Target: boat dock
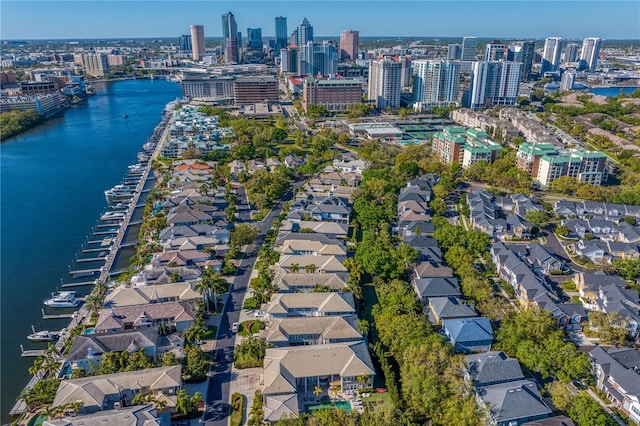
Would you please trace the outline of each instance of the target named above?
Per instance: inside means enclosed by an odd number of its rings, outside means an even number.
[[[65,283],[60,286],[63,288],[80,287],[90,285],[95,285],[95,281],[82,281],[84,282],[69,283]]]
[[[42,314],[44,320],[61,319],[73,319],[75,313],[75,315],[79,315],[79,311],[75,311],[74,313],[54,314],[47,314],[44,309],[41,309]]]
[[[21,353],[21,357],[37,357],[42,356],[46,353],[44,349],[32,350],[25,350],[23,345],[20,345]]]

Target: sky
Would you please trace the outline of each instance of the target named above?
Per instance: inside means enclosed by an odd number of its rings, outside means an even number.
[[[540,0],[536,1],[514,0],[493,1],[475,0],[457,1],[415,0],[411,1],[377,0],[312,0],[280,1],[152,0],[123,1],[71,0],[0,0],[0,36],[1,40],[20,39],[33,39],[174,37],[189,33],[190,24],[204,24],[206,37],[219,37],[221,33],[221,14],[230,11],[234,14],[239,29],[245,36],[247,27],[262,28],[262,36],[274,36],[274,16],[286,16],[289,34],[305,15],[314,28],[314,35],[337,37],[343,29],[359,30],[361,37],[376,36],[456,37],[468,35],[501,38],[544,38],[550,36],[579,39],[590,35],[608,39],[640,39],[640,0],[617,1],[599,0]]]

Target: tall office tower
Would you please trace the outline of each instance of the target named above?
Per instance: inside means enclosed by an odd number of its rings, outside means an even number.
[[[231,12],[229,12],[222,15],[222,27],[223,45],[225,48],[225,63],[229,63],[233,62],[235,63],[239,62],[239,48],[241,45],[241,37],[238,32],[236,22],[234,16]],[[228,49],[232,49],[233,50],[228,52]]]
[[[308,74],[313,76],[320,75],[326,76],[337,74],[338,56],[335,46],[330,41],[325,41],[321,44],[315,44],[311,41],[300,47],[299,63],[298,70],[301,74]]]
[[[498,61],[507,59],[507,46],[499,41],[495,40],[491,43],[486,44],[485,57],[484,61]]]
[[[279,52],[280,62],[280,71],[284,73],[289,71],[289,65],[288,60],[287,49],[286,48],[282,48]]]
[[[347,30],[343,30],[340,37],[340,53],[341,59],[347,59],[353,60],[357,59],[358,54],[359,50],[359,31]]]
[[[572,63],[577,61],[578,57],[578,53],[579,45],[576,43],[568,43],[565,50],[564,55],[564,62],[568,63],[570,62]]]
[[[257,49],[262,50],[263,46],[261,28],[247,28],[248,47],[251,49]]]
[[[478,62],[474,62],[472,69],[470,91],[470,107],[473,109],[516,104],[523,64],[519,62],[509,61],[497,61],[493,62],[482,61]]]
[[[531,73],[533,60],[535,53],[535,42],[530,40],[528,41],[518,41],[509,46],[509,50],[507,60],[512,61],[520,62],[523,64],[522,73],[522,81],[527,81]]]
[[[542,58],[541,73],[543,74],[549,71],[556,71],[560,64],[561,55],[562,49],[563,39],[559,37],[548,37],[545,41]]]
[[[300,51],[299,47],[295,46],[289,46],[287,49],[287,57],[288,69],[287,71],[295,74],[299,74],[299,68],[298,66]]]
[[[279,16],[275,18],[275,34],[276,40],[275,51],[279,53],[282,48],[286,48],[288,46],[287,31],[287,22],[286,17]]]
[[[462,48],[461,44],[450,44],[448,47],[448,59],[451,60],[459,60],[461,57],[462,52]]]
[[[297,28],[293,30],[289,38],[289,42],[287,43],[291,46],[298,46],[298,30]]]
[[[581,68],[589,69],[591,71],[595,71],[599,54],[600,46],[601,39],[596,37],[588,37],[583,40],[582,48],[580,55],[580,60]]]
[[[192,50],[192,40],[191,35],[181,35],[179,38],[179,50],[182,52],[191,52]]]
[[[201,56],[205,53],[205,42],[204,29],[203,25],[191,25],[190,30],[191,28],[192,53],[192,60],[199,61]]]
[[[562,75],[560,86],[560,90],[563,91],[568,91],[572,90],[573,86],[574,82],[575,84],[576,74],[573,72],[564,72]]]
[[[297,40],[296,45],[301,46],[305,45],[308,41],[313,41],[313,28],[305,16],[298,26],[297,31]]]
[[[413,62],[414,77],[413,81],[414,107],[419,110],[427,108],[457,104],[459,88],[460,64],[457,62],[450,62],[447,60],[419,60]]]
[[[368,98],[375,101],[376,108],[382,108],[389,106],[396,109],[400,105],[401,83],[401,72],[402,68],[399,60],[388,56],[370,61],[369,69]]]
[[[467,36],[463,38],[462,49],[461,60],[466,61],[475,61],[476,59],[477,41],[477,37],[473,36]]]

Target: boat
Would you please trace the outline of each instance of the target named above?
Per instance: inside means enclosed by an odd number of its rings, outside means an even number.
[[[105,191],[105,195],[107,202],[111,203],[117,199],[130,198],[134,196],[134,194],[130,187],[125,185],[119,184],[110,189]]]
[[[45,300],[44,304],[52,308],[73,308],[77,306],[83,302],[75,297],[75,291],[61,291],[56,293],[52,293],[52,298]]]
[[[35,332],[27,336],[27,339],[31,341],[40,342],[49,342],[57,339],[60,337],[58,333],[56,333],[48,331],[38,331],[40,332]]]
[[[117,212],[113,211],[111,212],[107,212],[102,215],[101,218],[102,221],[117,220],[122,219],[126,216],[124,212]]]

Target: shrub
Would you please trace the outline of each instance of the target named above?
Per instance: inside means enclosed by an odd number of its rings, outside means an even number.
[[[233,393],[231,401],[232,412],[230,418],[230,426],[242,426],[244,404],[245,402],[245,396],[239,393]]]
[[[258,309],[260,308],[256,299],[252,297],[250,297],[246,299],[245,300],[243,304],[243,309],[251,310]]]

